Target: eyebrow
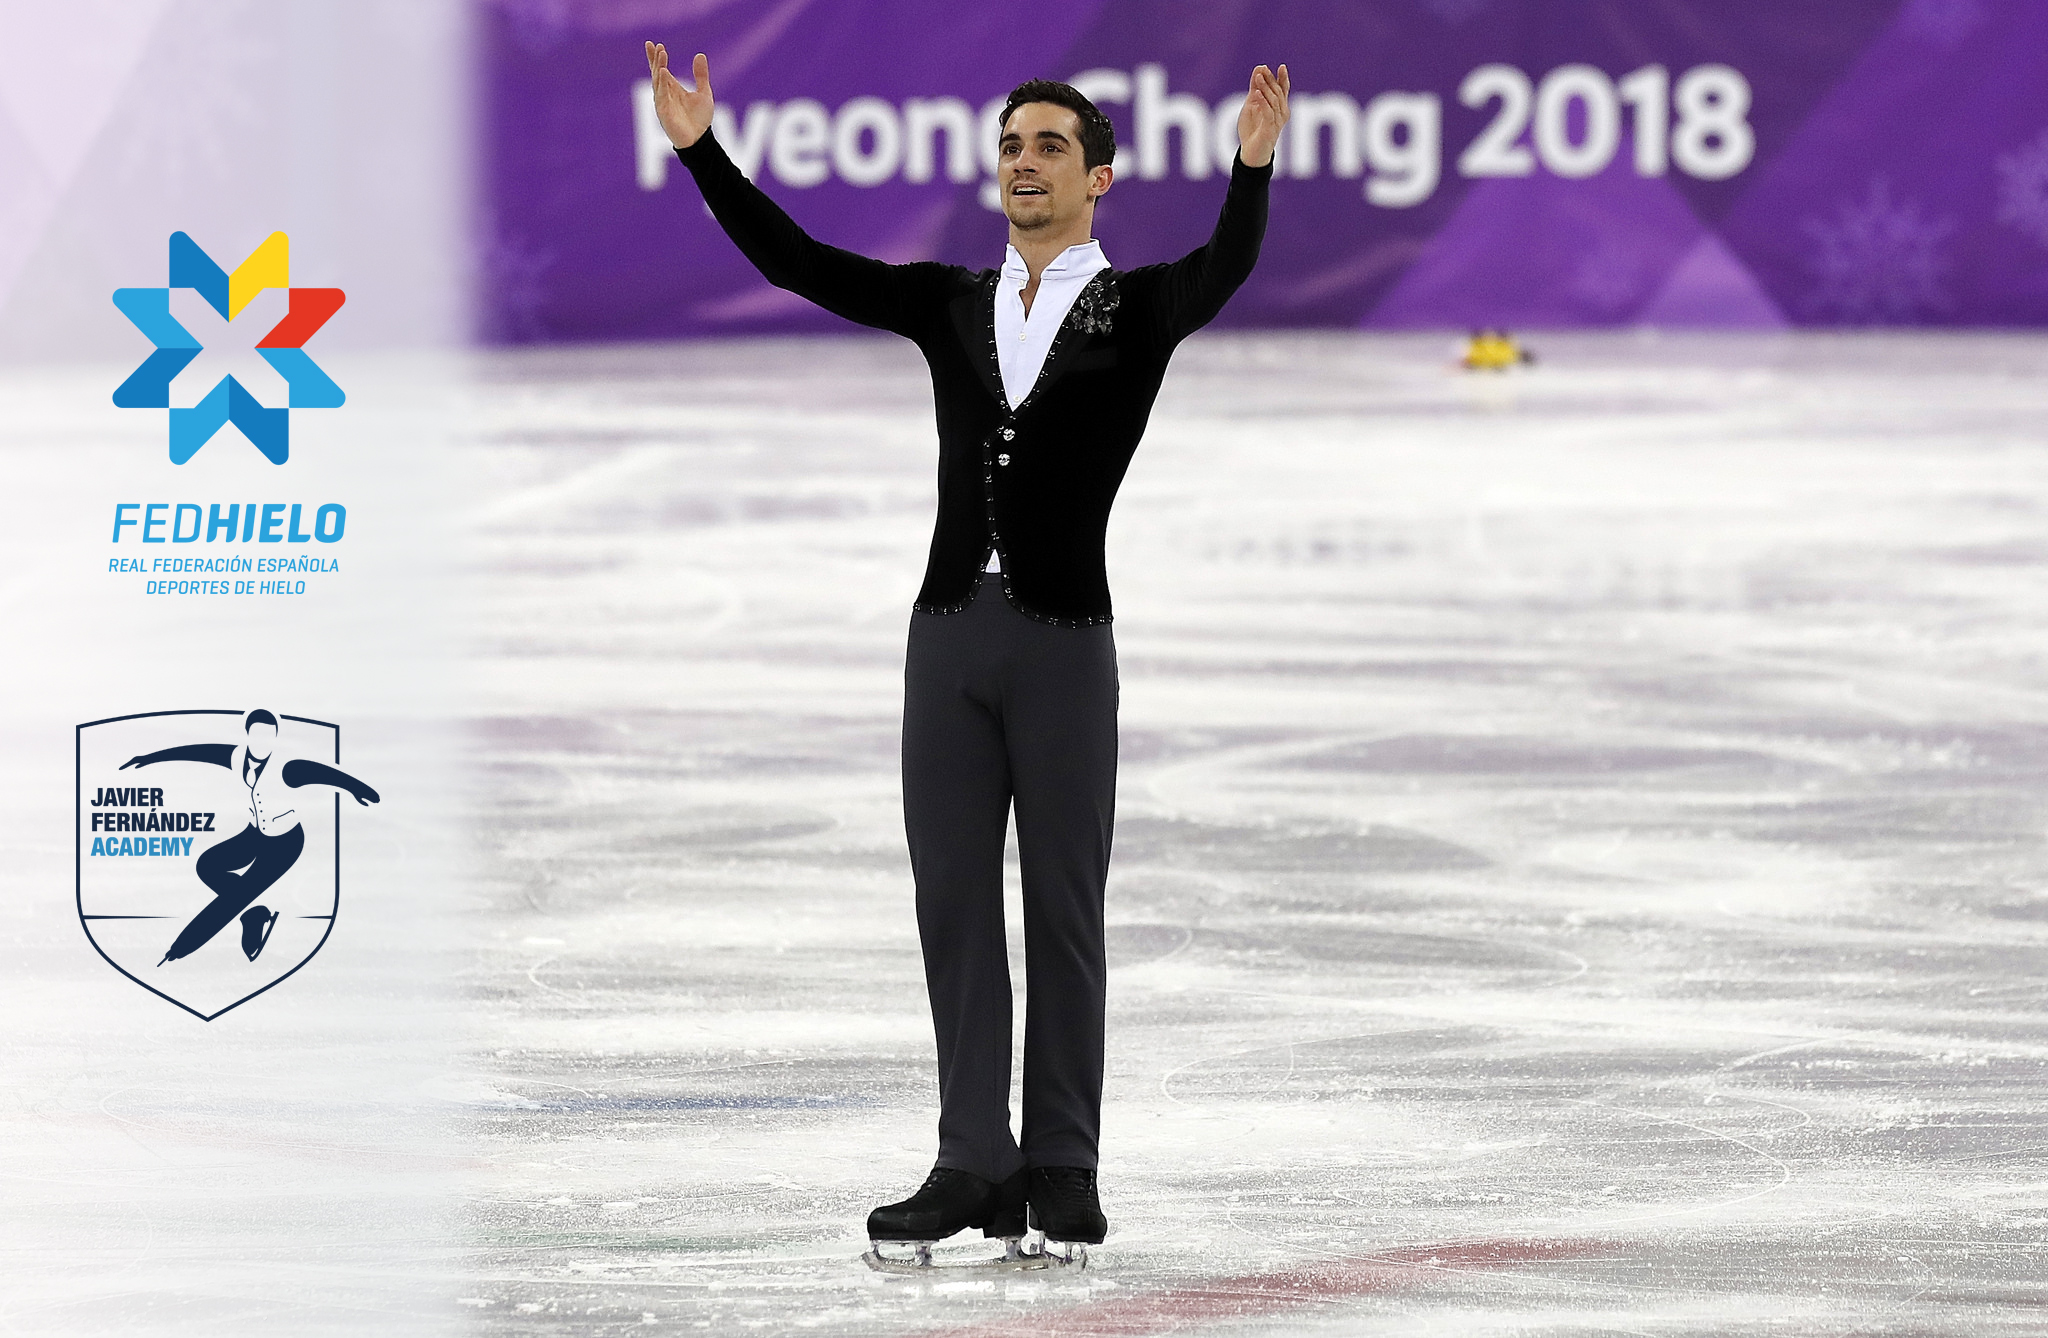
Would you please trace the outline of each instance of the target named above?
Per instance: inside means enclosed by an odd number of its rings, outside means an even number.
[[[1037,131],[1036,138],[1040,140],[1054,140],[1064,143],[1071,143],[1070,139],[1061,132],[1048,129]],[[1013,140],[1021,142],[1022,136],[1017,132],[1005,132],[998,143],[1007,143]]]

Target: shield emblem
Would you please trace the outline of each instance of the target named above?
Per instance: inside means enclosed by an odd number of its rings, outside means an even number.
[[[267,991],[304,966],[327,941],[338,909],[341,793],[322,784],[292,786],[291,762],[297,760],[339,770],[339,726],[303,717],[231,710],[184,710],[115,717],[81,724],[76,729],[77,909],[88,940],[112,967],[152,993],[207,1021]],[[274,722],[275,738],[246,723],[259,718]]]

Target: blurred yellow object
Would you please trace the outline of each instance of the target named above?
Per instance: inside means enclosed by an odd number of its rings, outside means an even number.
[[[1533,362],[1533,354],[1521,347],[1514,337],[1502,331],[1488,329],[1475,332],[1468,342],[1460,365],[1470,370],[1500,371],[1521,363]]]

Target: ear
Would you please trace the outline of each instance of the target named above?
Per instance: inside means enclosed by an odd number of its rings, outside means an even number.
[[[1090,170],[1089,197],[1092,200],[1106,193],[1114,179],[1113,167],[1105,163]]]

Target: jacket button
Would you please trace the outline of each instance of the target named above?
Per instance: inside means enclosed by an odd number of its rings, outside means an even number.
[[[1006,441],[1014,440],[1015,432],[1012,428],[1005,426],[1000,431],[1001,437]]]
[[[1002,466],[1007,466],[1011,460],[1009,453],[1003,453],[998,456],[997,463]]]

